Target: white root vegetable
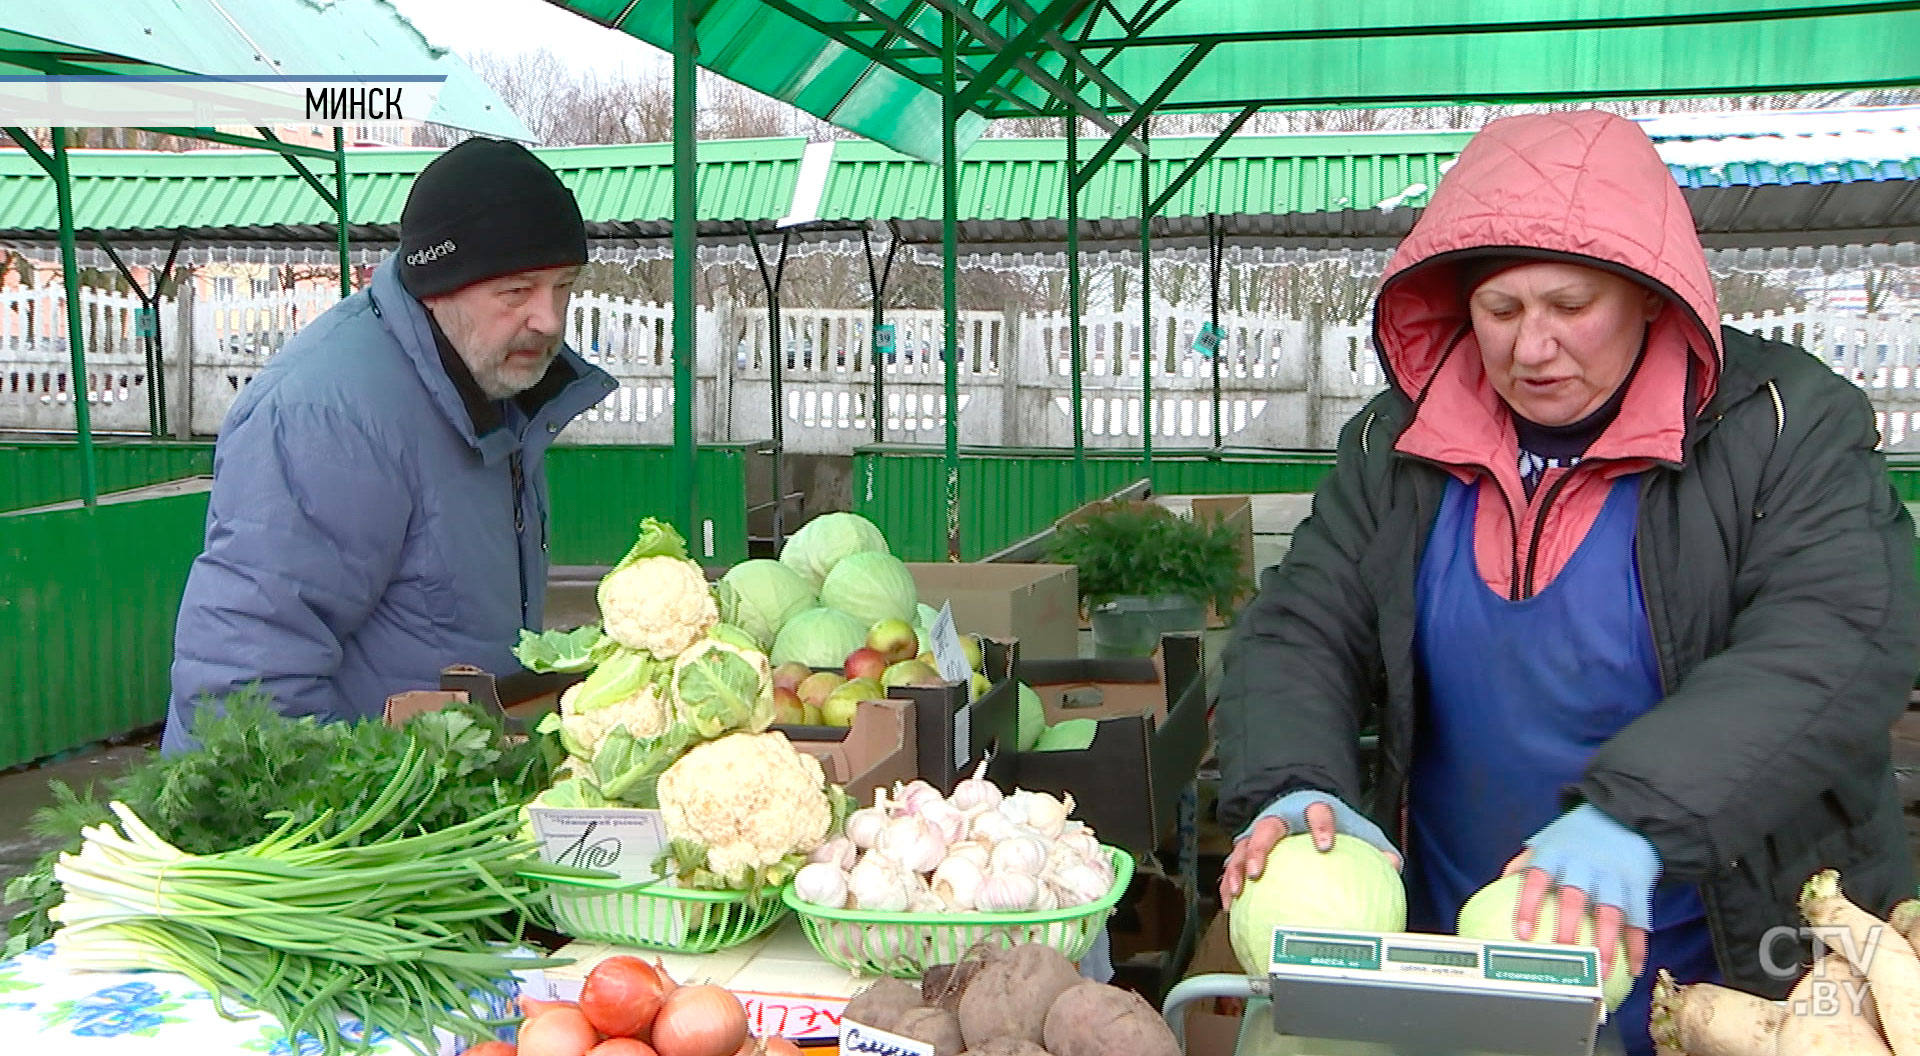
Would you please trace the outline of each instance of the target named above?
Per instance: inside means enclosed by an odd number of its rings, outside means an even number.
[[[1693,1056],[1766,1056],[1775,1052],[1776,1040],[1787,1014],[1783,1008],[1759,996],[1705,982],[1680,986],[1665,968],[1658,971],[1652,995],[1650,1034],[1657,1045]]]
[[[1896,1056],[1920,1056],[1920,956],[1887,925],[1849,900],[1840,890],[1838,872],[1830,869],[1821,871],[1806,883],[1801,893],[1800,910],[1810,926],[1844,928],[1852,942],[1839,943],[1841,955],[1867,980],[1885,1036],[1885,1043]],[[1786,1034],[1784,1030],[1780,1056],[1794,1056],[1785,1046]],[[1864,1017],[1855,1016],[1865,1026]]]
[[[1869,984],[1841,954],[1830,954],[1820,960],[1795,987],[1788,1000],[1788,1012],[1778,1032],[1775,1051],[1778,1056],[1886,1056],[1891,1050],[1870,1016],[1868,1001]]]

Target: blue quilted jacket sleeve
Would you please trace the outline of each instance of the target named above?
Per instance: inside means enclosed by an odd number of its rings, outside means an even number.
[[[283,713],[341,720],[355,715],[332,682],[347,643],[369,616],[400,560],[413,500],[397,445],[381,442],[340,408],[267,399],[225,428],[219,442],[205,548],[191,568],[177,621],[171,695],[163,750],[174,751],[189,746],[192,714],[207,698],[217,699],[257,682]]]

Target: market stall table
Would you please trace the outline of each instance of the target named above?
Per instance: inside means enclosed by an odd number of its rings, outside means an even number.
[[[8,1038],[7,1050],[43,1056],[84,1056],[96,1053],[124,1056],[210,1056],[247,1053],[268,1056],[318,1056],[322,1048],[316,1039],[303,1036],[297,1045],[289,1044],[277,1022],[267,1015],[226,1003],[227,1012],[240,1018],[224,1019],[208,992],[177,973],[158,971],[121,973],[72,971],[63,967],[51,940],[0,964],[0,1038]],[[488,995],[484,1006],[491,1017],[506,1017],[517,984],[509,982],[500,993]],[[392,1038],[378,1037],[371,1050],[380,1056],[398,1056],[412,1051]],[[441,1039],[441,1056],[450,1056],[458,1050],[451,1039]],[[358,1038],[353,1024],[343,1024],[343,1033]],[[503,1027],[501,1035],[510,1041],[513,1030]]]

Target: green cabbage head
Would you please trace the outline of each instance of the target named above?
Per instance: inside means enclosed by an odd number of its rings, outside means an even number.
[[[696,643],[675,660],[672,678],[672,693],[677,721],[701,739],[713,739],[734,731],[763,732],[774,718],[771,672],[766,654],[713,636]]]
[[[891,553],[887,542],[875,525],[863,517],[849,512],[832,512],[821,515],[806,523],[788,539],[779,556],[779,561],[805,578],[814,590],[819,590],[834,567],[848,555],[863,552]]]
[[[912,625],[917,613],[917,590],[912,574],[904,562],[886,553],[864,552],[850,555],[840,561],[828,575],[820,591],[820,605],[851,615],[865,629],[883,620],[896,619]]]
[[[717,586],[720,620],[746,631],[763,651],[770,649],[779,631],[791,617],[816,605],[815,588],[805,577],[780,561],[754,558],[736,565],[723,576]]]
[[[868,627],[840,610],[826,608],[813,608],[795,615],[782,629],[776,639],[770,659],[775,666],[790,662],[798,662],[814,668],[840,670],[850,654],[864,645]]]
[[[1265,976],[1270,965],[1273,930],[1279,926],[1399,933],[1406,928],[1406,899],[1403,881],[1385,854],[1363,840],[1344,834],[1336,835],[1333,847],[1323,854],[1315,848],[1311,834],[1300,834],[1281,839],[1269,854],[1260,877],[1247,883],[1229,911],[1229,932],[1235,954],[1248,975]]]
[[[1552,892],[1541,901],[1533,936],[1530,940],[1519,940],[1515,934],[1514,920],[1524,875],[1516,872],[1495,881],[1476,892],[1461,909],[1456,934],[1468,938],[1509,942],[1554,943],[1557,926],[1557,896]],[[1629,993],[1633,981],[1627,966],[1627,952],[1623,942],[1615,951],[1612,970],[1601,983],[1608,1012],[1616,1010]],[[1592,916],[1588,914],[1578,925],[1577,944],[1592,946],[1594,941]]]

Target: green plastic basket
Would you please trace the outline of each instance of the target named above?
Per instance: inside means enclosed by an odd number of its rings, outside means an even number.
[[[799,900],[790,883],[782,893],[787,906],[795,912],[811,945],[825,960],[859,974],[917,979],[927,967],[959,962],[975,944],[984,940],[1009,946],[1036,942],[1055,947],[1070,960],[1079,961],[1088,951],[1131,882],[1135,862],[1126,851],[1103,845],[1114,869],[1114,884],[1100,900],[1058,910],[1000,913],[926,914],[833,909]]]
[[[660,883],[633,885],[586,879],[547,878],[551,910],[561,930],[574,937],[639,947],[692,954],[706,953],[742,944],[769,930],[787,910],[781,899],[765,898],[757,908],[750,906],[745,893],[696,890]]]

